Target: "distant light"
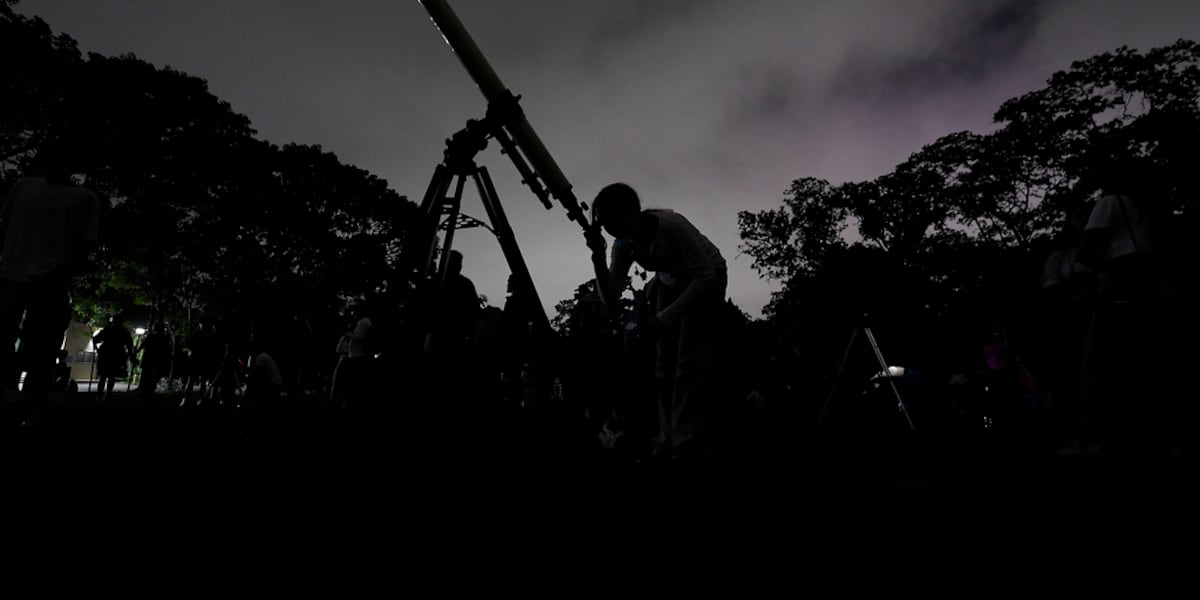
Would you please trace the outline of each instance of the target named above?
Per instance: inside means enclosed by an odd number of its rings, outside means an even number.
[[[145,334],[147,329],[139,327],[134,330],[136,335],[140,336]]]
[[[889,366],[886,371],[879,371],[871,380],[894,378],[903,378],[907,370],[903,367],[895,366]]]

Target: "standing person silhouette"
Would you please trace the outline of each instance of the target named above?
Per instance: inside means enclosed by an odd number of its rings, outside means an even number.
[[[83,269],[98,237],[99,201],[94,192],[74,184],[72,169],[80,164],[79,155],[67,141],[59,139],[43,148],[36,158],[46,175],[21,179],[10,188],[0,213],[0,339],[0,373],[6,390],[17,390],[21,370],[13,350],[19,336],[26,375],[21,404],[24,424],[38,425],[38,412],[52,386],[55,358],[70,320],[71,304],[69,289],[76,274]]]
[[[142,375],[138,390],[144,397],[150,397],[155,393],[159,381],[169,375],[172,356],[173,352],[171,336],[166,330],[166,323],[156,322],[141,343],[138,349],[141,353],[141,359]]]
[[[658,295],[650,314],[643,318],[638,328],[657,341],[656,379],[658,392],[659,434],[655,441],[655,456],[691,462],[711,458],[713,452],[712,419],[719,393],[716,364],[719,318],[727,284],[726,262],[716,247],[686,217],[669,210],[643,210],[637,193],[625,183],[614,183],[602,189],[593,202],[593,217],[614,239],[611,255],[610,272],[612,289],[624,289],[633,262],[654,273]]]
[[[473,282],[462,273],[463,263],[463,255],[456,250],[451,250],[448,259],[448,268],[442,288],[439,302],[441,311],[440,320],[441,340],[434,340],[440,349],[450,355],[452,359],[461,360],[470,346],[478,327],[478,322],[482,312],[481,302]]]
[[[217,319],[207,316],[200,320],[196,330],[192,332],[187,341],[187,348],[190,352],[189,356],[187,380],[185,387],[184,400],[180,402],[182,407],[191,396],[193,385],[198,384],[199,388],[199,398],[195,401],[199,405],[205,396],[213,379],[220,368],[224,349],[220,342],[216,331]]]
[[[137,363],[132,335],[124,325],[124,317],[116,314],[105,327],[93,337],[93,344],[97,350],[98,398],[106,401],[110,396],[117,380],[129,376],[129,365]]]
[[[1059,451],[1062,456],[1095,456],[1136,454],[1159,445],[1173,423],[1164,422],[1164,409],[1174,414],[1173,398],[1180,389],[1173,378],[1186,367],[1179,363],[1177,292],[1164,267],[1172,245],[1164,225],[1169,216],[1143,165],[1127,151],[1101,146],[1096,152],[1089,177],[1098,183],[1100,197],[1093,207],[1085,228],[1081,257],[1096,273],[1097,288],[1082,361],[1082,435],[1069,447]]]

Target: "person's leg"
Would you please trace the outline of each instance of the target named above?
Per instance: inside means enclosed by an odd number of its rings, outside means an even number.
[[[22,283],[14,281],[0,280],[0,388],[9,391],[17,391],[20,384],[20,374],[24,369],[22,360],[17,354],[17,342],[25,313],[25,307],[29,305],[29,283]]]
[[[675,330],[668,330],[657,342],[656,367],[654,381],[659,430],[654,440],[655,454],[662,456],[671,456],[674,438],[673,400],[675,394],[679,333]]]
[[[70,321],[70,302],[66,281],[53,280],[40,282],[30,287],[29,304],[27,308],[23,336],[25,340],[21,351],[27,358],[27,373],[24,386],[25,412],[33,417],[40,410],[52,387],[57,353],[61,346]]]
[[[196,366],[196,372],[195,377],[198,384],[198,402],[206,397],[210,387],[212,379],[215,375],[215,371],[212,366],[211,361],[205,360]]]
[[[142,398],[147,398],[153,395],[159,377],[157,372],[153,367],[148,368],[143,365],[142,375],[137,390]]]
[[[676,378],[679,343],[679,328],[672,328],[662,333],[662,337],[656,341],[656,358],[654,380],[659,428],[658,434],[654,439],[655,455],[670,457],[673,453],[673,443],[676,436],[674,430],[675,426],[673,405],[676,392]],[[649,305],[649,309],[656,313],[662,308],[671,304],[678,296],[678,291],[663,284],[656,278],[654,282],[656,289],[654,299]]]
[[[1118,316],[1116,310],[1110,305],[1100,307],[1095,311],[1088,331],[1082,370],[1081,397],[1083,420],[1081,440],[1086,446],[1097,445],[1102,447],[1114,441],[1113,403],[1115,399],[1115,386],[1120,382],[1115,371],[1119,367],[1121,349],[1118,342]]]
[[[1059,437],[1068,441],[1080,439],[1082,424],[1081,389],[1080,389],[1082,365],[1089,320],[1080,307],[1076,307],[1073,311],[1065,311],[1060,315],[1063,320],[1062,339],[1053,356],[1058,356],[1060,363],[1054,366],[1055,374],[1054,400],[1056,405],[1057,421],[1059,428]]]
[[[0,279],[0,391],[17,391],[21,372],[15,348],[27,302],[26,284]]]
[[[1101,311],[1098,309],[1092,313],[1085,339],[1080,375],[1081,402],[1080,407],[1080,423],[1078,444],[1085,446],[1095,443],[1102,425],[1101,418],[1103,414],[1104,401],[1111,383],[1105,375],[1104,353],[1100,345],[1103,329]]]
[[[1109,446],[1119,454],[1136,453],[1141,454],[1148,450],[1157,411],[1154,394],[1154,383],[1150,378],[1153,369],[1150,363],[1156,359],[1151,340],[1153,336],[1149,307],[1135,304],[1123,304],[1112,314],[1110,335],[1108,342],[1112,359],[1108,370],[1113,381],[1111,388]]]
[[[719,329],[719,305],[714,304],[706,306],[697,306],[695,311],[684,318],[680,327],[674,391],[672,399],[672,440],[675,455],[688,458],[710,456],[713,451],[713,416],[720,393],[716,362],[717,340]]]

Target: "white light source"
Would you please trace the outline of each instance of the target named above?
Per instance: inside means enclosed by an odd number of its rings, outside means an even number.
[[[141,336],[145,334],[147,329],[139,327],[134,329],[134,331],[136,335]]]
[[[880,371],[871,379],[873,380],[893,378],[903,378],[907,370],[903,367],[895,366],[889,366],[886,371]]]

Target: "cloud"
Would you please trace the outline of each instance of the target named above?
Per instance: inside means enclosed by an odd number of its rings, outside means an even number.
[[[831,83],[830,92],[834,97],[853,98],[877,105],[885,103],[906,103],[951,89],[977,85],[1009,65],[1035,36],[1039,23],[1039,11],[1042,3],[1036,0],[1008,0],[994,3],[971,3],[965,14],[950,14],[940,29],[946,32],[942,37],[934,38],[921,52],[889,55],[867,54],[857,49],[849,54]]]

